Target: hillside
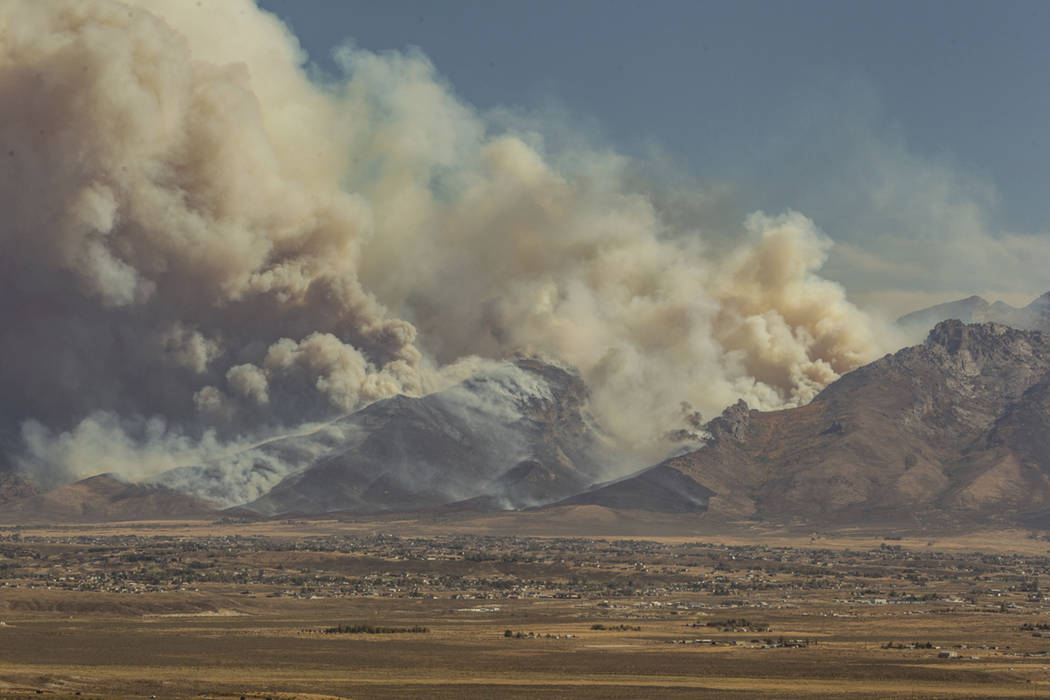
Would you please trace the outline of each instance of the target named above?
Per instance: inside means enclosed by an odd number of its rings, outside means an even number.
[[[89,522],[174,519],[217,515],[219,511],[200,500],[163,487],[127,483],[107,474],[101,474],[60,487],[44,493],[26,492],[20,497],[9,500],[0,507],[0,522]]]
[[[547,503],[577,492],[617,466],[618,460],[585,410],[588,391],[580,378],[568,370],[533,360],[524,359],[502,366],[443,391],[420,398],[400,396],[374,403],[340,422],[345,432],[355,436],[286,478],[246,507],[264,514],[346,511],[365,512],[413,510],[484,497],[491,507],[516,508]]]
[[[738,403],[708,425],[711,439],[703,449],[668,460],[661,465],[691,477],[715,493],[710,500],[711,511],[728,516],[762,520],[848,523],[890,519],[912,523],[957,519],[1014,520],[1050,507],[1050,335],[993,324],[967,325],[955,320],[938,324],[923,345],[907,348],[849,373],[826,388],[807,406],[772,412],[758,412]]]

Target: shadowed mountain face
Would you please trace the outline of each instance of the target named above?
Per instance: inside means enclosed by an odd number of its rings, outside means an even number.
[[[567,498],[557,504],[569,506],[582,505],[597,505],[615,509],[642,510],[669,513],[700,513],[707,510],[712,491],[701,485],[681,471],[665,464],[661,464],[647,469],[631,477],[599,485],[589,490]]]
[[[764,413],[737,404],[707,426],[712,438],[703,449],[667,460],[662,466],[680,471],[715,492],[709,503],[714,512],[758,519],[856,522],[895,519],[977,518],[1013,520],[1018,514],[1050,507],[1050,335],[991,324],[967,325],[955,320],[938,324],[923,345],[907,348],[847,374],[803,407]]]
[[[926,308],[901,316],[898,320],[899,324],[906,327],[932,328],[936,324],[945,320],[954,319],[969,323],[993,322],[1021,329],[1046,331],[1050,333],[1050,292],[1041,296],[1025,307],[1017,308],[1000,301],[990,303],[979,296],[975,296]]]
[[[378,402],[340,421],[339,429],[354,437],[286,478],[247,507],[262,513],[353,511],[366,512],[427,508],[480,497],[499,507],[514,508],[551,502],[576,492],[606,474],[618,461],[599,435],[585,411],[586,387],[576,374],[532,360],[519,360],[468,380],[452,388],[421,398],[396,397]]]
[[[586,476],[578,471],[567,469],[556,464],[549,465],[536,459],[526,459],[495,479],[487,491],[499,499],[503,507],[519,508],[549,503],[563,497],[568,493],[574,493],[582,490],[588,486],[590,482]]]

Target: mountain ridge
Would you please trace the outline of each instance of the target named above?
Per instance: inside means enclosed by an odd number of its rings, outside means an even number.
[[[899,317],[896,323],[907,328],[930,328],[941,321],[955,319],[968,323],[994,322],[1026,330],[1038,330],[1050,332],[1050,292],[1046,292],[1024,307],[1015,307],[1001,301],[990,302],[979,296],[975,295],[962,299],[943,303],[917,310]]]
[[[700,449],[662,462],[715,492],[709,503],[713,512],[755,520],[867,521],[900,518],[973,518],[1011,520],[1014,511],[1032,511],[1050,507],[1050,456],[1037,441],[1050,430],[1050,335],[993,324],[966,325],[957,320],[938,323],[924,344],[904,349],[844,375],[805,406],[769,412],[752,411],[739,402],[709,424],[710,441]]]
[[[443,516],[499,510],[550,510],[597,507],[625,513],[660,513],[704,520],[824,525],[883,523],[924,527],[930,524],[991,523],[1010,525],[1050,521],[1050,334],[993,323],[969,324],[950,319],[934,326],[923,344],[907,347],[843,375],[804,406],[762,412],[739,400],[704,426],[704,445],[629,474],[603,460],[616,459],[587,413],[587,388],[573,371],[525,359],[423,398],[396,397],[376,403],[308,435],[267,442],[265,455],[307,455],[308,465],[286,474],[247,508],[263,516],[442,512]],[[56,512],[56,503],[85,517],[104,517],[106,507],[78,505],[77,493],[111,494],[110,501],[134,504],[163,498],[170,505],[173,490],[161,484],[130,485],[110,482],[67,486],[63,493],[32,494],[24,483],[12,480],[8,492],[24,494],[0,505],[6,512]],[[183,491],[185,509],[214,513],[215,509]]]

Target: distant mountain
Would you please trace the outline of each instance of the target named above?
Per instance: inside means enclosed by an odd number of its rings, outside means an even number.
[[[86,522],[170,519],[218,515],[217,509],[200,500],[164,487],[128,483],[107,474],[94,476],[44,493],[36,493],[34,489],[26,491],[20,496],[0,504],[0,522]]]
[[[1050,334],[1016,329],[997,324],[966,325],[958,320],[938,323],[923,345],[907,348],[844,375],[805,406],[773,412],[750,411],[741,401],[706,426],[711,438],[702,449],[664,461],[660,467],[680,472],[712,491],[710,510],[727,516],[761,520],[853,523],[890,520],[914,525],[918,522],[993,520],[1015,522],[1050,510]],[[621,490],[630,491],[639,481],[620,481]]]
[[[1023,308],[1017,308],[1000,301],[990,303],[977,295],[964,299],[933,306],[901,316],[898,320],[899,325],[909,327],[919,327],[927,329],[944,320],[955,319],[968,323],[994,322],[1022,329],[1050,331],[1050,291]]]

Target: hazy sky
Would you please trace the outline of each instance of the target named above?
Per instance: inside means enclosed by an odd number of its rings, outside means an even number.
[[[564,124],[604,145],[631,155],[662,154],[705,183],[728,186],[740,211],[797,209],[812,218],[832,238],[847,243],[833,252],[826,271],[862,300],[906,307],[923,299],[981,292],[1020,301],[1050,288],[1042,260],[1050,201],[1043,193],[1050,178],[1050,139],[1047,135],[1050,4],[1043,2],[620,2],[616,1],[528,2],[261,0],[260,5],[284,17],[320,69],[335,72],[331,49],[347,41],[369,50],[421,48],[462,99],[480,110],[508,107]]]

